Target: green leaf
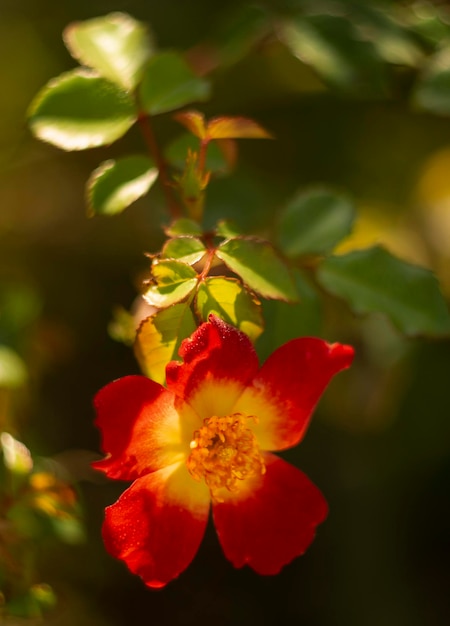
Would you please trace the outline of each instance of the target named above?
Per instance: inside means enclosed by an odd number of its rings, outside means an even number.
[[[27,369],[25,364],[18,354],[6,346],[0,346],[0,388],[12,388],[21,387],[26,381],[28,377]]]
[[[290,257],[313,254],[322,254],[333,249],[338,242],[350,233],[355,216],[355,210],[349,199],[330,190],[322,189],[313,189],[297,195],[286,207],[281,216],[279,227],[278,243],[282,251]]]
[[[450,47],[446,47],[432,57],[419,79],[412,96],[413,103],[419,107],[437,114],[446,115],[450,115]]]
[[[220,277],[210,277],[200,284],[196,298],[196,308],[202,320],[207,321],[209,314],[213,313],[222,319],[245,333],[254,341],[259,337],[263,330],[263,321],[261,311],[261,306],[258,300],[247,291],[237,279]]]
[[[193,102],[207,100],[210,94],[209,84],[204,80],[196,76],[181,56],[174,52],[165,52],[154,56],[150,60],[145,70],[140,90],[141,103],[145,111],[151,115],[163,113],[177,109]]]
[[[265,301],[261,304],[265,321],[265,331],[257,343],[258,354],[263,362],[270,355],[272,351],[293,338],[304,336],[320,336],[322,329],[322,300],[305,275],[298,270],[294,270],[293,275],[299,295],[299,303],[288,303],[281,301]]]
[[[31,129],[38,138],[66,150],[82,150],[112,143],[125,134],[137,119],[134,103],[131,96],[111,82],[86,69],[80,68],[66,73],[50,81],[38,94],[30,107],[29,118]]]
[[[164,384],[165,380],[165,369],[168,362],[176,358],[181,341],[192,334],[196,328],[196,324],[188,303],[180,303],[161,311],[143,321],[138,331],[135,346],[135,354],[143,373],[155,381]]]
[[[87,184],[88,210],[89,215],[101,214],[106,215],[113,215],[121,212],[139,198],[146,194],[158,176],[158,170],[149,158],[142,156],[129,156],[121,159],[104,161],[92,174]]]
[[[197,286],[197,272],[187,264],[173,259],[166,260],[154,261],[152,268],[152,276],[157,284],[151,286],[143,295],[144,298],[150,305],[158,307],[167,307],[184,299]]]
[[[312,66],[322,78],[334,87],[347,93],[365,96],[375,96],[386,95],[386,72],[375,46],[371,41],[365,41],[359,32],[356,25],[346,16],[318,13],[314,15],[302,15],[290,20],[280,27],[280,36],[295,56],[308,65]]]
[[[216,230],[216,234],[221,237],[228,239],[234,238],[243,235],[242,231],[239,229],[235,223],[229,220],[220,220],[217,224]]]
[[[216,256],[220,259],[234,272],[239,275],[248,287],[266,298],[293,301],[297,299],[297,293],[292,278],[286,265],[277,255],[269,242],[255,239],[237,237],[224,242],[216,249]]]
[[[373,312],[385,313],[397,327],[407,335],[422,335],[435,336],[448,335],[450,331],[450,316],[443,298],[440,292],[438,282],[432,272],[421,267],[411,265],[393,256],[383,248],[377,247],[353,252],[346,255],[330,257],[319,267],[317,278],[320,284],[333,295],[346,299],[354,311],[361,314]]]
[[[186,218],[180,218],[174,222],[164,229],[165,234],[171,237],[175,237],[179,235],[185,235],[200,236],[203,234],[203,230],[199,224],[193,220]]]
[[[202,259],[206,251],[204,244],[197,238],[189,236],[183,236],[170,239],[163,246],[161,253],[162,258],[174,259],[190,265],[193,265]]]
[[[240,4],[228,20],[225,15],[220,21],[218,28],[219,32],[215,34],[213,40],[217,42],[220,65],[227,65],[235,63],[246,56],[266,35],[272,29],[271,24],[270,15],[266,9],[256,4],[244,3]]]
[[[128,90],[134,89],[140,81],[145,64],[151,56],[153,51],[153,45],[148,30],[145,25],[124,13],[116,12],[100,17],[70,24],[63,33],[63,39],[71,55],[81,63],[98,71],[100,75],[123,87]]]

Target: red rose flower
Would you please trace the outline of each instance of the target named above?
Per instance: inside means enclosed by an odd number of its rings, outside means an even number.
[[[271,452],[292,447],[302,439],[314,408],[332,376],[350,365],[354,350],[349,346],[328,343],[316,338],[294,339],[277,349],[259,369],[256,353],[247,336],[212,315],[181,346],[179,353],[184,362],[170,362],[166,367],[167,388],[143,376],[129,376],[108,384],[96,395],[97,425],[102,433],[102,447],[107,456],[93,465],[111,478],[134,481],[116,503],[106,509],[103,536],[107,551],[121,560],[150,587],[162,587],[181,573],[193,559],[203,537],[211,504],[214,522],[225,556],[237,567],[247,564],[260,574],[274,574],[295,557],[302,554],[314,538],[315,528],[327,515],[327,504],[319,489],[301,472]]]

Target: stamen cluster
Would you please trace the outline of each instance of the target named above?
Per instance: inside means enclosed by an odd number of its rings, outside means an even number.
[[[213,416],[204,420],[203,427],[194,432],[190,447],[192,451],[187,460],[187,467],[193,478],[199,481],[204,479],[210,490],[212,499],[216,501],[221,501],[217,491],[224,487],[230,491],[235,491],[238,487],[239,482],[251,476],[265,473],[265,465],[254,434],[247,425],[249,419],[256,421],[256,417],[236,413],[223,417]]]

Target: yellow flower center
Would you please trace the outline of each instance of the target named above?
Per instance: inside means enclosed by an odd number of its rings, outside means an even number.
[[[239,482],[256,474],[265,474],[264,462],[252,430],[247,425],[249,420],[257,421],[255,417],[236,413],[225,417],[215,416],[205,419],[203,427],[194,432],[192,441],[190,443],[191,452],[187,460],[187,467],[193,478],[199,481],[203,479],[210,490],[213,500],[221,501],[217,494],[218,490],[224,487],[230,491],[235,491],[238,487]]]

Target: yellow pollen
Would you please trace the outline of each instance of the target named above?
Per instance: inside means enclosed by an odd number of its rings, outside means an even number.
[[[265,473],[265,465],[254,435],[251,429],[247,425],[249,420],[257,421],[256,417],[236,413],[223,417],[214,416],[204,420],[204,426],[193,433],[193,439],[190,443],[191,452],[187,460],[187,467],[193,478],[199,481],[203,479],[210,490],[213,500],[221,501],[217,494],[218,490],[224,487],[230,491],[237,490],[239,482],[254,475]]]

